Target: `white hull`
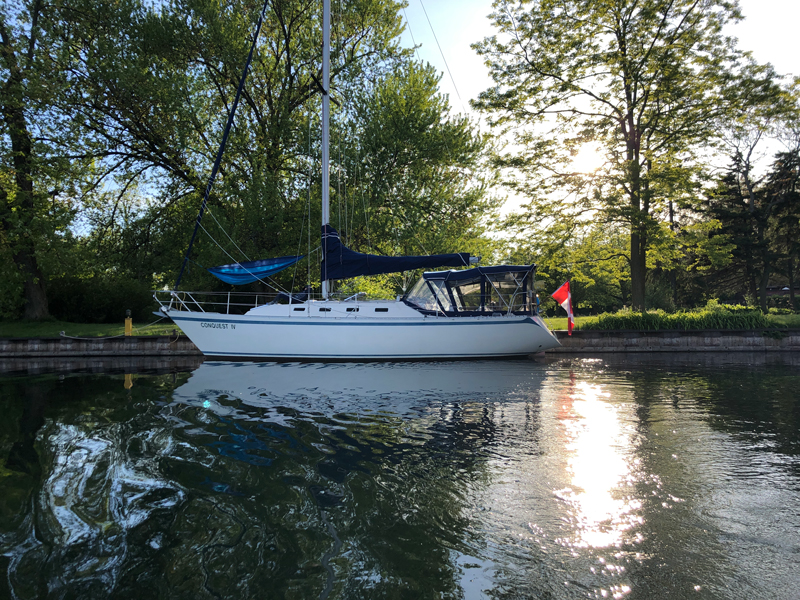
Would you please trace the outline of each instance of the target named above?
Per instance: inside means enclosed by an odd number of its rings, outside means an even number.
[[[506,315],[468,317],[426,316],[398,301],[357,302],[312,301],[301,305],[270,305],[258,307],[243,315],[165,310],[165,314],[173,320],[205,355],[235,359],[242,358],[320,360],[387,360],[454,359],[529,355],[558,346],[558,341],[538,316]]]

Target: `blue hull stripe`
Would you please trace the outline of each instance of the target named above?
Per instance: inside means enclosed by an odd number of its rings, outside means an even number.
[[[416,322],[367,322],[354,320],[337,320],[337,322],[330,322],[322,320],[316,320],[312,321],[307,318],[300,317],[279,321],[234,320],[204,317],[193,318],[170,315],[171,319],[176,322],[181,321],[214,323],[258,325],[269,325],[340,326],[361,326],[372,327],[401,326],[406,327],[417,326],[484,325],[507,325],[532,324],[538,327],[541,326],[530,317],[525,317],[518,320],[508,321],[487,320],[483,321],[464,321],[458,320],[443,322],[432,321]]]

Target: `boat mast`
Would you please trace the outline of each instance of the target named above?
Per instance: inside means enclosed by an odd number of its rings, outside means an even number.
[[[330,54],[330,0],[323,0],[323,50],[322,99],[322,226],[329,224],[330,217],[329,210],[329,116],[330,109],[329,86]],[[328,281],[324,279],[321,283],[321,291],[323,299],[328,299]],[[322,245],[323,258],[326,258],[326,240],[323,236]]]

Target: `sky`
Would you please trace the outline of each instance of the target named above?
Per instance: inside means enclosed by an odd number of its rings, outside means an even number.
[[[407,25],[402,42],[409,47],[413,45],[412,39],[421,46],[418,50],[419,58],[429,62],[443,75],[439,88],[449,95],[452,106],[458,113],[469,110],[468,100],[476,98],[479,93],[491,85],[487,69],[469,45],[492,34],[493,30],[487,16],[492,12],[492,0],[408,0],[409,6],[405,10]],[[797,26],[800,21],[800,0],[739,0],[745,20],[729,28],[727,33],[738,38],[740,48],[752,51],[757,62],[770,62],[779,73],[800,75],[800,53],[797,49]],[[442,54],[450,71],[449,75]]]
[[[480,116],[471,111],[468,102],[493,84],[486,67],[470,45],[494,33],[488,16],[492,11],[492,0],[407,0],[409,5],[405,10],[406,30],[401,40],[405,46],[421,45],[417,51],[419,58],[432,64],[442,75],[440,86],[442,92],[449,95],[452,111],[460,113],[468,112],[480,121]],[[800,52],[796,49],[797,25],[800,21],[800,0],[739,0],[745,20],[728,27],[727,34],[739,39],[739,49],[752,51],[755,61],[771,63],[780,74],[800,75]],[[603,159],[593,150],[588,148],[580,153],[577,161],[586,162],[586,171],[597,167]],[[525,199],[506,193],[507,199],[500,214],[507,214],[516,210]],[[778,148],[769,142],[763,146],[760,161],[764,163]]]

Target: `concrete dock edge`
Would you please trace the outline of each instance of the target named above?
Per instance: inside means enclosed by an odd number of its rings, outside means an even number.
[[[71,338],[67,337],[49,338],[0,338],[0,358],[83,357],[90,357],[179,356],[187,356],[202,355],[196,346],[184,335],[165,336],[135,336],[108,338]]]
[[[654,331],[632,330],[627,331],[577,330],[569,337],[566,331],[554,331],[562,346],[548,351],[548,354],[561,354],[637,352],[662,352],[681,353],[704,352],[771,352],[800,351],[800,329],[757,329],[753,330],[668,330]]]

